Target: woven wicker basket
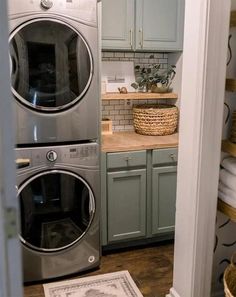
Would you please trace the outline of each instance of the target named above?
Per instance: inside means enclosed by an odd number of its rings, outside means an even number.
[[[225,297],[236,297],[236,264],[235,266],[236,253],[235,253],[232,255],[231,262],[226,269],[224,273],[224,279],[223,277],[224,284]]]
[[[178,108],[174,105],[147,105],[143,105],[137,106],[133,108],[133,112],[134,126],[136,133],[146,135],[168,135],[172,134],[176,131],[178,120]]]

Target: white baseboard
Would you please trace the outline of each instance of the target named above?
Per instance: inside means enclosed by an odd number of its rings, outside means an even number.
[[[180,296],[173,287],[170,289],[170,293],[167,295],[165,296],[168,297],[180,297]]]

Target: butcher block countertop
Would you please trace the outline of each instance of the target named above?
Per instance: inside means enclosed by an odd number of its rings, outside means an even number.
[[[170,135],[164,136],[147,136],[138,134],[134,132],[115,132],[110,135],[102,135],[102,152],[113,152],[130,151],[134,150],[153,149],[161,148],[178,147],[178,133]]]

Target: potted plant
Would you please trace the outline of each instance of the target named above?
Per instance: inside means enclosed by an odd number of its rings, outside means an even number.
[[[134,89],[142,91],[146,91],[159,92],[161,93],[170,91],[170,86],[174,78],[176,73],[175,70],[176,66],[172,65],[170,65],[165,69],[161,69],[161,65],[159,64],[153,64],[155,65],[150,65],[147,67],[140,67],[138,64],[135,68],[135,71],[136,81],[130,85],[134,88]]]

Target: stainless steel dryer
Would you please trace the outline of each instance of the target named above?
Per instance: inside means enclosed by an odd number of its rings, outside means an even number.
[[[24,148],[16,149],[18,197],[21,211],[21,227],[20,238],[22,245],[24,276],[25,282],[57,277],[93,268],[99,265],[100,258],[99,225],[100,184],[99,173],[99,146],[95,143],[77,145]]]
[[[61,142],[82,141],[98,138],[99,108],[98,40],[97,9],[97,0],[9,0],[9,15],[10,35],[9,42],[10,52],[11,84],[15,110],[16,128],[16,144],[41,144]]]

